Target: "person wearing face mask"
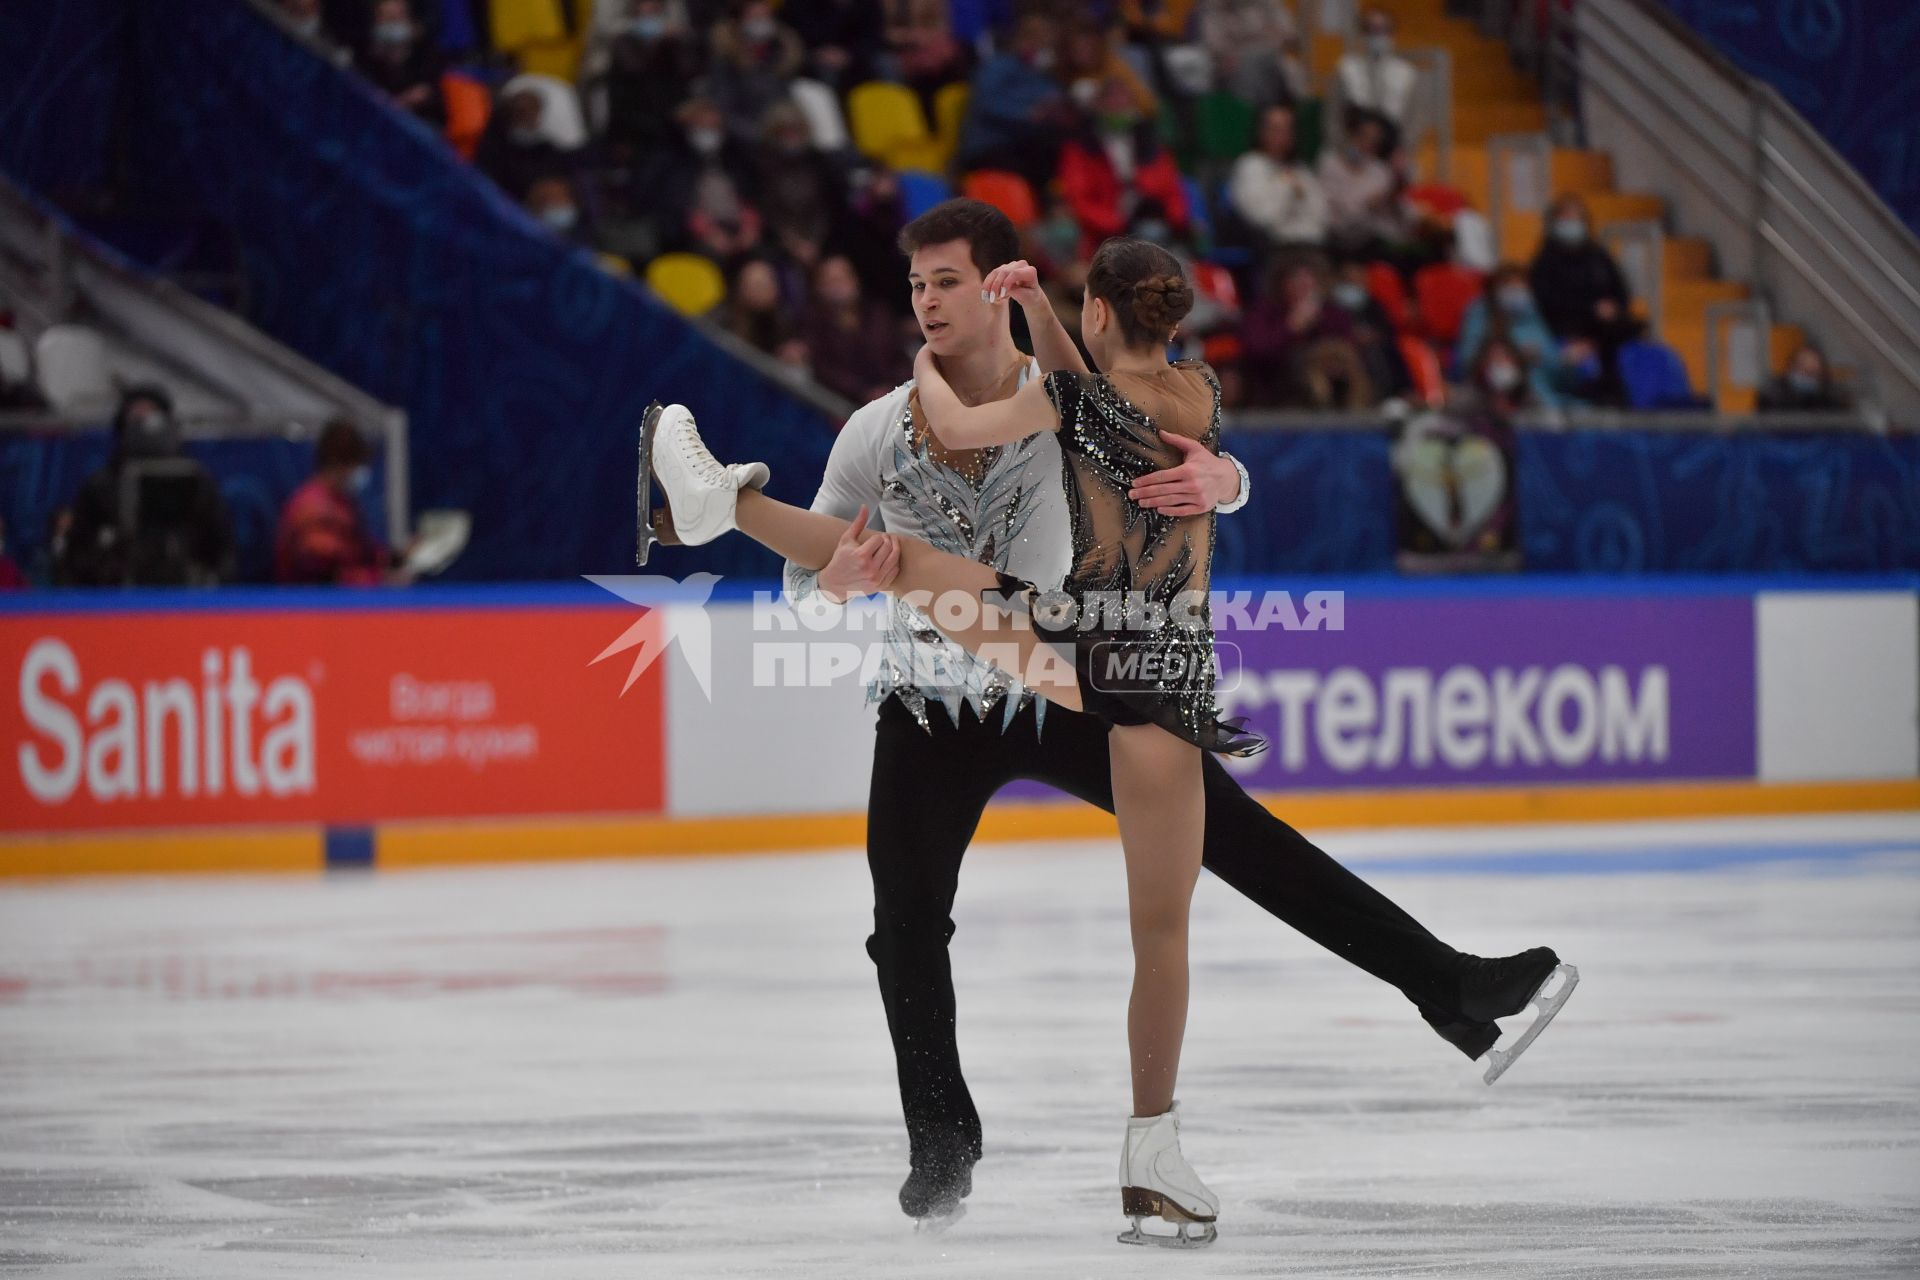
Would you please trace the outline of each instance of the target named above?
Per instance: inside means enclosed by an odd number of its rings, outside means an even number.
[[[395,571],[393,554],[368,529],[361,505],[370,480],[371,449],[362,434],[347,420],[334,419],[324,426],[316,444],[314,473],[283,505],[275,538],[275,581],[284,584],[367,586],[408,582],[405,571]]]
[[[1081,256],[1089,260],[1101,242],[1131,229],[1144,234],[1135,217],[1149,200],[1159,208],[1160,234],[1149,237],[1158,240],[1185,236],[1191,221],[1184,186],[1170,151],[1161,143],[1156,129],[1137,114],[1134,96],[1123,80],[1104,81],[1091,111],[1076,134],[1061,148],[1056,180],[1081,229]]]
[[[1407,218],[1401,203],[1401,182],[1396,172],[1377,155],[1385,128],[1378,119],[1358,112],[1349,112],[1341,145],[1322,152],[1317,175],[1327,203],[1331,240],[1342,252],[1363,253],[1405,241],[1408,231]]]
[[[743,138],[754,137],[768,108],[787,97],[787,83],[800,73],[805,60],[805,49],[795,32],[775,17],[772,5],[765,0],[741,0],[733,6],[733,17],[713,27],[710,39],[710,68],[707,89],[721,109],[730,131]]]
[[[1507,262],[1490,275],[1481,294],[1468,307],[1462,320],[1456,358],[1460,368],[1475,369],[1482,350],[1492,339],[1504,340],[1525,357],[1531,399],[1539,406],[1558,409],[1568,407],[1573,401],[1562,381],[1566,373],[1559,344],[1535,304],[1525,267]]]
[[[1395,53],[1393,20],[1390,14],[1378,8],[1368,10],[1362,18],[1360,47],[1341,56],[1336,72],[1341,99],[1349,109],[1364,112],[1386,126],[1374,146],[1383,158],[1397,145],[1399,134],[1406,126],[1420,75],[1411,62]]]
[[[1822,352],[1811,344],[1803,344],[1794,352],[1782,374],[1761,391],[1758,398],[1758,409],[1763,412],[1828,412],[1843,411],[1852,407],[1849,397],[1833,382],[1830,369]]]
[[[1592,218],[1583,200],[1569,193],[1555,200],[1548,213],[1546,235],[1529,269],[1529,283],[1534,298],[1551,332],[1562,342],[1579,339],[1605,346],[1618,340],[1616,329],[1629,314],[1631,298],[1623,273],[1608,250],[1592,235]]]
[[[1330,215],[1326,196],[1317,176],[1295,154],[1295,116],[1290,106],[1269,106],[1259,117],[1255,149],[1236,159],[1228,185],[1229,202],[1235,214],[1258,236],[1260,247],[1267,250],[1292,245],[1320,245],[1326,241]]]
[[[911,374],[911,366],[899,338],[899,330],[883,305],[865,298],[852,265],[844,254],[823,258],[813,275],[812,299],[800,325],[811,353],[814,378],[827,388],[857,403],[884,396]]]
[[[636,168],[631,186],[636,206],[654,211],[660,249],[705,252],[730,269],[760,244],[763,224],[757,205],[756,167],[751,149],[727,133],[723,115],[713,99],[695,95],[675,112],[679,131],[672,144]]]
[[[761,141],[756,154],[755,182],[759,194],[758,205],[768,231],[797,260],[812,264],[835,227],[836,219],[848,200],[840,169],[814,145],[806,118],[795,104],[783,100],[769,109],[762,125]]]
[[[703,69],[702,49],[683,26],[674,21],[665,0],[634,0],[626,19],[609,46],[605,80],[608,144],[613,148],[643,152],[664,146],[674,135],[674,112],[691,95],[695,79]]]
[[[570,177],[575,168],[575,156],[556,145],[543,129],[544,99],[537,90],[525,86],[506,94],[492,114],[475,155],[475,165],[513,199],[524,203],[533,186],[544,179]]]
[[[406,0],[379,0],[372,12],[368,38],[357,62],[363,76],[393,99],[396,105],[441,130],[446,124],[446,109],[439,82],[445,65],[440,53],[427,38]]]
[[[1030,13],[1019,20],[1005,49],[984,62],[973,79],[958,152],[961,170],[994,169],[1018,173],[1039,193],[1053,177],[1062,143],[1076,116],[1053,74],[1059,26],[1041,13]]]
[[[1382,399],[1406,395],[1413,384],[1392,323],[1385,310],[1368,289],[1369,264],[1363,259],[1349,258],[1342,261],[1328,295],[1328,307],[1346,316],[1350,330],[1350,338],[1359,353],[1375,396]]]
[[[550,177],[536,180],[529,189],[523,204],[526,210],[556,236],[565,241],[586,246],[593,242],[590,228],[585,224],[573,185],[564,178]]]
[[[186,458],[170,394],[157,384],[133,387],[124,393],[113,423],[113,449],[107,464],[88,478],[74,501],[66,551],[65,579],[81,586],[172,585],[208,586],[233,578],[234,546],[231,524],[214,478],[203,466]],[[171,491],[167,519],[128,529],[123,518],[129,467],[144,463],[167,463],[186,473],[185,492]]]

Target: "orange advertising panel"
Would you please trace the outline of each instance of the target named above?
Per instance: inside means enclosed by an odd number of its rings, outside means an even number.
[[[518,606],[95,613],[0,615],[0,657],[10,685],[1,696],[0,830],[9,832],[276,822],[364,823],[395,818],[601,812],[656,813],[663,807],[663,694],[660,670],[649,667],[622,697],[627,662],[590,663],[638,614],[618,607]]]

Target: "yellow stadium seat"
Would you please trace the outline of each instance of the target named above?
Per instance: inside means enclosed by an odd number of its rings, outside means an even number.
[[[645,280],[651,290],[680,314],[688,316],[704,315],[725,298],[725,282],[718,266],[708,258],[696,254],[676,252],[663,255],[651,261],[646,268]]]
[[[887,160],[890,154],[922,147],[932,138],[917,96],[903,85],[875,81],[856,86],[848,95],[849,123],[856,148],[871,158]]]
[[[567,41],[569,34],[559,0],[489,0],[488,8],[494,48],[504,51],[514,51],[530,45]]]
[[[946,147],[950,154],[957,147],[970,99],[970,86],[963,82],[943,86],[934,95],[934,134]]]

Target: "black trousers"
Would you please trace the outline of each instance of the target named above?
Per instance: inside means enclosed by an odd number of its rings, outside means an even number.
[[[875,931],[868,941],[894,1045],[902,1102],[914,1164],[980,1158],[982,1126],[961,1071],[955,1028],[955,1000],[948,954],[959,868],[987,803],[1001,786],[1017,778],[1037,779],[1110,812],[1113,808],[1106,722],[1049,704],[1040,735],[1030,706],[1003,732],[997,710],[984,724],[964,706],[957,726],[941,708],[929,708],[929,733],[895,697],[880,706],[869,803],[868,853],[875,894]],[[1238,785],[1211,754],[1204,758],[1206,805],[1204,864],[1222,880],[1302,934],[1406,994],[1435,1029],[1474,1058],[1498,1031],[1491,1024],[1466,1022],[1455,1011],[1461,955],[1259,803]]]

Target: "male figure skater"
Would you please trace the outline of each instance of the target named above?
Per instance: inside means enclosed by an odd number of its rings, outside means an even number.
[[[869,941],[895,1051],[912,1166],[898,1198],[907,1215],[928,1220],[956,1213],[982,1149],[981,1123],[960,1068],[948,947],[958,868],[991,795],[1014,778],[1035,778],[1112,812],[1106,727],[1093,718],[1046,703],[940,635],[926,618],[895,599],[883,672],[868,693],[879,708],[869,807],[868,853],[875,894],[875,929]],[[1457,952],[1264,808],[1207,755],[1205,867],[1301,933],[1405,993],[1432,1027],[1471,1059],[1487,1054],[1501,1034],[1495,1019],[1521,1012],[1559,963],[1546,947],[1491,961]],[[850,519],[867,505],[871,528],[908,533],[1035,583],[1058,584],[1068,567],[1069,539],[1057,441],[1044,430],[1015,445],[972,451],[948,450],[928,431],[910,383],[854,412],[837,439],[813,509]],[[916,317],[945,377],[969,404],[1011,397],[1034,368],[1011,340],[1007,307],[982,297],[985,273],[1019,256],[1018,233],[1003,213],[963,198],[942,203],[902,230]],[[1182,466],[1145,478],[1133,497],[1175,515],[1234,510],[1246,500],[1245,469],[1196,446]],[[784,581],[791,600],[834,604],[887,587],[886,539],[848,540],[818,574],[788,563]]]

